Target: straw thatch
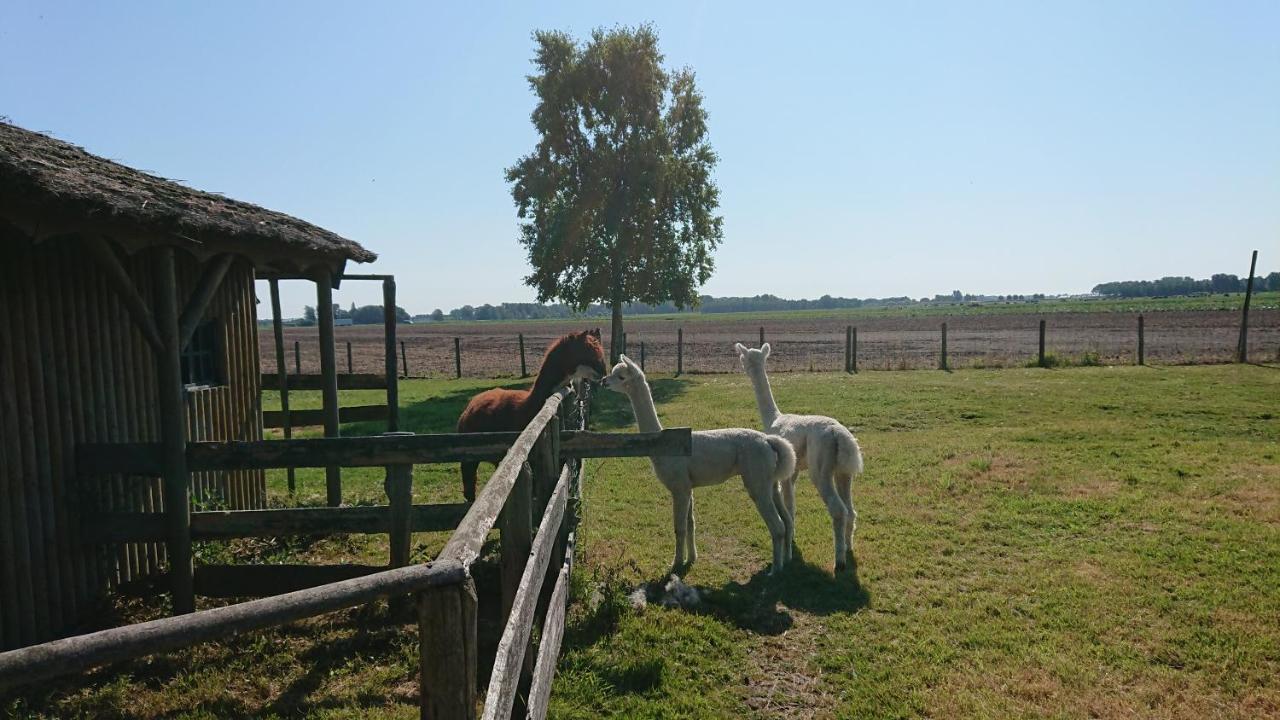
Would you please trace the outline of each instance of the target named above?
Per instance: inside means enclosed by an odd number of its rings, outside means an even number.
[[[205,246],[206,250],[234,248],[273,261],[286,255],[302,266],[309,260],[370,262],[378,257],[357,243],[283,213],[195,189],[96,156],[72,144],[0,121],[0,213],[18,208],[30,217],[136,228],[153,236]]]

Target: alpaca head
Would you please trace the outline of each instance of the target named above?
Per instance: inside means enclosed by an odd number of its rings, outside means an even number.
[[[749,348],[737,342],[734,347],[738,354],[740,362],[744,370],[752,377],[763,376],[765,372],[766,361],[770,354],[771,350],[769,343],[764,343],[759,349]]]
[[[611,373],[603,379],[602,383],[610,390],[621,393],[628,394],[634,390],[638,389],[646,383],[646,377],[640,367],[624,354],[621,358],[621,362],[615,365]]]
[[[547,351],[543,364],[544,371],[549,370],[553,372],[560,384],[573,380],[582,379],[597,381],[605,374],[604,351],[599,339],[590,330],[577,333],[570,333],[555,341]]]

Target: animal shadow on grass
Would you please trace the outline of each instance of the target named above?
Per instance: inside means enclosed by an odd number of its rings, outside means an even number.
[[[832,575],[824,568],[806,562],[797,548],[792,559],[778,576],[770,576],[767,569],[760,570],[746,583],[730,582],[719,588],[701,588],[703,595],[699,610],[729,622],[742,629],[762,635],[778,635],[789,629],[794,622],[789,610],[794,609],[817,615],[827,615],[840,612],[854,613],[870,604],[870,593],[858,579],[856,558],[850,556],[848,568]]]

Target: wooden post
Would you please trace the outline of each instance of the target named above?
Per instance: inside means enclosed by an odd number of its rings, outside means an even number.
[[[165,509],[168,528],[168,554],[174,614],[185,614],[194,611],[194,600],[189,491],[190,476],[186,464],[186,427],[185,392],[182,380],[176,269],[173,247],[165,246],[158,250],[157,307],[157,325],[166,352],[158,359]]]
[[[409,367],[407,361],[407,355],[404,341],[400,341],[401,363],[403,370],[403,378],[409,378]]]
[[[389,503],[389,525],[390,567],[394,568],[408,566],[411,548],[412,484],[413,466],[406,464],[386,466],[385,488]],[[383,436],[413,436],[412,432],[387,432]]]
[[[284,437],[288,439],[292,437],[292,425],[290,415],[288,381],[285,365],[285,352],[283,344],[283,335],[282,316],[279,289],[279,283],[277,279],[271,279],[269,283],[273,317],[273,326],[278,385],[282,415],[282,429]],[[294,468],[287,468],[287,484],[288,492],[292,495],[296,490],[296,474]]]
[[[644,341],[641,341],[639,349],[640,351],[640,362],[641,370],[644,371],[645,367],[645,345]]]
[[[294,346],[295,364],[295,375],[302,375],[300,353],[300,342],[295,340]]]
[[[501,533],[500,556],[501,582],[501,624],[505,626],[510,611],[532,546],[533,527],[532,522],[532,469],[527,461],[518,475],[503,507],[499,521]]]
[[[477,652],[477,596],[473,580],[469,578],[457,585],[432,588],[419,594],[420,688],[420,717],[424,720],[474,720],[476,716]]]
[[[759,330],[759,346],[763,346],[764,342],[764,327],[760,325]]]
[[[678,327],[677,334],[677,365],[676,376],[682,374],[683,370],[683,329]]]
[[[1045,367],[1046,362],[1045,353],[1045,338],[1046,322],[1042,318],[1039,322],[1038,358],[1038,366],[1042,368]]]
[[[847,326],[844,351],[844,369],[847,374],[852,372],[851,356],[852,342],[852,326]]]
[[[348,375],[353,374],[353,364],[352,343],[348,340],[346,343],[347,372]]]
[[[384,370],[386,378],[387,430],[393,432],[399,430],[398,381],[399,375],[396,364],[397,321],[396,310],[396,284],[394,278],[387,277],[383,281],[384,317]]]
[[[1256,269],[1257,250],[1253,250],[1246,288],[1246,294],[1243,306],[1242,317],[1237,350],[1237,362],[1242,363],[1247,362],[1247,344],[1248,316]]]
[[[1138,335],[1137,358],[1137,364],[1140,366],[1144,365],[1144,317],[1140,314],[1138,318]]]
[[[858,371],[857,362],[858,336],[856,327],[851,327],[851,346],[850,355],[852,371],[855,375]]]
[[[455,361],[456,378],[460,379],[462,376],[462,369],[460,347],[460,337],[454,337]]]
[[[335,357],[334,320],[332,297],[332,273],[326,268],[318,271],[315,277],[317,292],[317,313],[319,328],[319,342],[324,418],[324,437],[336,437],[340,436],[338,388]],[[341,468],[329,465],[326,469],[326,489],[328,505],[336,507],[342,503],[341,478]]]
[[[627,351],[627,333],[623,331],[622,336],[622,342],[621,349],[619,354],[625,354]]]
[[[528,376],[527,369],[525,347],[524,338],[522,333],[518,334],[521,378],[524,378]]]
[[[941,326],[941,347],[940,370],[948,370],[947,345],[947,323],[943,322]]]

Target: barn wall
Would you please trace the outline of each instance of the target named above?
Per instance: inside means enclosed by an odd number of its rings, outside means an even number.
[[[99,605],[109,587],[164,570],[164,546],[147,542],[91,547],[80,540],[78,526],[81,515],[109,510],[156,511],[163,509],[159,479],[92,475],[92,469],[75,467],[74,447],[85,442],[155,441],[160,439],[156,359],[97,266],[74,240],[49,241],[36,246],[8,234],[0,239],[0,520],[0,647],[13,648],[71,633]],[[261,439],[252,266],[239,261],[233,265],[206,316],[219,320],[228,385],[188,393],[188,423],[193,439]],[[202,473],[192,479],[194,504],[241,509],[262,507],[266,496],[262,472]],[[155,287],[152,259],[144,252],[122,260],[149,305]],[[200,271],[194,259],[179,252],[179,291],[183,301],[195,286]]]

